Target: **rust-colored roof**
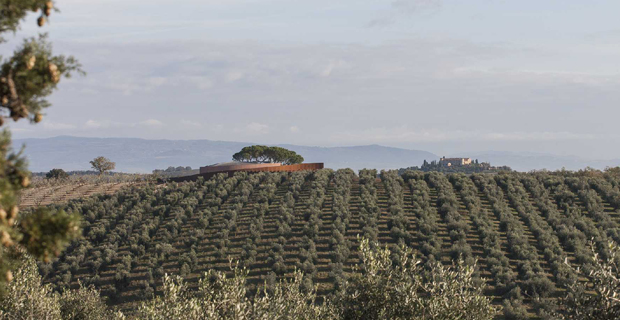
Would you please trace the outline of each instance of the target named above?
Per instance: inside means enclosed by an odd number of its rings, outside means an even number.
[[[290,165],[284,165],[277,163],[279,164],[269,166],[234,166],[231,168],[227,166],[215,166],[201,167],[201,173],[196,175],[173,178],[169,179],[171,181],[175,181],[179,182],[184,181],[193,181],[200,177],[208,179],[219,173],[225,173],[231,176],[236,172],[277,172],[288,172],[324,169],[324,163],[306,163]],[[203,168],[216,168],[221,169],[216,171],[203,172]],[[227,170],[220,170],[226,167]],[[265,165],[269,164],[261,164]]]
[[[201,174],[214,172],[233,171],[247,170],[282,166],[282,163],[261,163],[239,162],[228,162],[224,163],[220,163],[209,166],[204,167],[200,167],[200,172]]]

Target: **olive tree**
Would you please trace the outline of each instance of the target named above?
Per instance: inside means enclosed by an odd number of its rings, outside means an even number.
[[[109,159],[102,156],[100,156],[90,161],[92,168],[99,172],[100,175],[103,175],[105,172],[110,171],[115,169],[115,162],[110,161]]]

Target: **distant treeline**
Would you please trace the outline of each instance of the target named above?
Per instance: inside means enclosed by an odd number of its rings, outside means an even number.
[[[153,174],[157,174],[162,175],[168,177],[176,177],[189,175],[196,174],[198,173],[199,169],[194,169],[193,170],[191,166],[180,166],[176,167],[172,166],[170,166],[166,169],[158,169],[152,170]]]
[[[91,170],[77,170],[73,171],[66,171],[67,175],[72,176],[88,176],[93,175],[97,176],[101,174],[97,171]],[[33,177],[44,177],[49,173],[47,172],[33,172],[31,173]],[[107,172],[103,174],[106,175],[125,175],[129,173],[113,172]]]
[[[503,172],[505,171],[510,172],[513,170],[508,166],[493,166],[488,162],[479,162],[477,159],[470,164],[462,165],[446,166],[435,160],[429,162],[425,159],[422,166],[414,166],[406,168],[402,168],[398,170],[399,174],[402,175],[405,171],[410,170],[426,172],[433,172],[431,171],[450,173],[464,173],[468,174],[477,173],[482,173]]]

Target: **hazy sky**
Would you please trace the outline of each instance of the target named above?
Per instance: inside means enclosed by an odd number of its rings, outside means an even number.
[[[56,0],[61,13],[53,15],[47,28],[36,28],[33,14],[16,38],[49,32],[57,53],[76,55],[89,75],[64,81],[50,99],[53,103],[43,123],[35,126],[23,122],[12,126],[16,138],[68,135],[100,137],[137,137],[153,139],[201,139],[330,146],[339,145],[381,144],[455,155],[469,151],[496,150],[550,152],[602,159],[620,157],[620,32],[620,1],[589,1],[577,0],[545,1],[339,0],[252,0]],[[13,43],[1,45],[0,54],[12,51]]]

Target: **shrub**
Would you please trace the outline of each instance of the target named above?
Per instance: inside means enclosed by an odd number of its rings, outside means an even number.
[[[474,268],[461,263],[451,268],[447,268],[438,263],[432,268],[428,279],[423,278],[419,261],[415,260],[411,249],[402,246],[403,258],[399,265],[394,266],[390,257],[392,254],[388,248],[380,249],[378,244],[371,245],[367,239],[363,239],[360,244],[363,266],[359,268],[363,273],[343,281],[343,289],[320,304],[316,303],[316,291],[312,286],[308,287],[307,279],[300,271],[296,271],[291,280],[276,282],[274,276],[270,277],[268,289],[261,290],[253,299],[248,297],[246,286],[247,270],[233,267],[234,277],[227,277],[224,272],[209,270],[200,281],[196,292],[190,292],[180,276],[164,276],[163,295],[141,304],[137,316],[141,319],[345,319],[469,319],[473,320],[492,319],[496,312],[489,299],[482,294],[484,288],[475,285],[473,276]]]
[[[468,266],[461,261],[449,269],[438,262],[431,267],[428,278],[424,278],[420,262],[414,258],[412,248],[400,246],[401,258],[397,265],[393,265],[390,249],[372,249],[368,239],[361,239],[360,246],[363,266],[361,272],[352,276],[342,293],[337,295],[334,302],[342,319],[492,319],[496,312],[489,299],[483,295],[484,286],[476,286],[474,279],[475,266]]]
[[[271,287],[268,294],[265,290],[253,300],[247,297],[246,281],[247,273],[245,269],[234,268],[235,277],[227,278],[225,273],[212,270],[208,271],[200,281],[197,292],[190,292],[180,276],[164,276],[163,295],[152,300],[144,303],[139,307],[137,316],[141,319],[286,319],[327,319],[334,318],[329,304],[318,305],[314,303],[316,295],[314,291],[308,292],[301,289],[303,275],[297,271],[292,280],[276,282]]]
[[[70,176],[62,169],[52,169],[46,174],[46,178],[49,179],[56,179],[61,180],[66,179]]]
[[[109,310],[99,297],[99,292],[91,287],[85,288],[81,284],[78,290],[67,290],[60,294],[54,292],[49,284],[42,284],[36,264],[32,258],[26,256],[21,262],[21,266],[17,269],[13,280],[7,284],[5,293],[0,300],[0,319],[47,319],[51,320],[72,319],[125,319],[121,313],[115,313]]]
[[[561,310],[558,316],[561,318],[573,320],[592,319],[608,320],[620,318],[620,280],[618,276],[620,272],[620,266],[617,259],[620,258],[620,247],[616,244],[610,241],[607,258],[601,258],[593,244],[591,244],[592,256],[592,267],[590,272],[586,272],[581,269],[577,270],[581,276],[587,277],[589,281],[586,283],[575,281],[567,286],[567,294],[561,298],[560,303]],[[593,295],[591,291],[595,291]]]

